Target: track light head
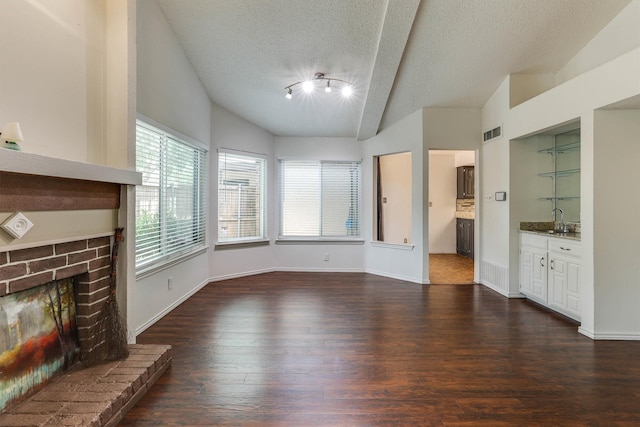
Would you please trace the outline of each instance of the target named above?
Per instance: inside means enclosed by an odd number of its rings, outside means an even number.
[[[332,81],[341,83],[341,92],[344,97],[350,97],[353,92],[353,87],[351,83],[341,79],[326,77],[324,73],[318,72],[310,79],[296,82],[287,86],[284,88],[287,92],[285,96],[288,99],[292,99],[292,87],[301,84],[304,92],[309,93],[313,92],[315,89],[315,81],[320,80],[326,80],[325,92],[328,93],[332,92],[331,80]]]

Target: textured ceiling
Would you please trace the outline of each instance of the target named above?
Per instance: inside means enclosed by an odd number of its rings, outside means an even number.
[[[326,0],[314,2],[299,0],[157,0],[162,8],[212,101],[278,136],[346,136],[364,139],[422,107],[481,107],[509,73],[555,73],[596,35],[631,0]],[[285,99],[284,87],[312,76],[317,72],[352,82],[356,91],[350,100],[343,100],[337,91],[327,94],[321,90],[308,95],[296,89],[293,100]]]

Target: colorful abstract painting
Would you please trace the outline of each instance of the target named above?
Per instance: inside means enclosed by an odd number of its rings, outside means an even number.
[[[65,279],[34,288],[0,297],[0,413],[12,402],[18,401],[32,393],[58,373],[74,364],[79,354],[76,320],[74,288],[72,279]]]

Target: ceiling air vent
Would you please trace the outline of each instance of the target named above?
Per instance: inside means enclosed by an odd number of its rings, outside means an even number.
[[[491,130],[484,132],[483,137],[483,141],[487,141],[497,137],[501,136],[501,126],[500,126]]]

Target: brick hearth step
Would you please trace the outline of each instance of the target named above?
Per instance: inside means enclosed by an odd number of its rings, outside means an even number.
[[[111,362],[88,368],[76,368],[57,377],[34,395],[0,415],[0,426],[65,426],[112,427],[117,425],[125,415],[167,369],[171,363],[171,346],[163,345],[135,345],[129,345],[130,355],[122,361]]]

